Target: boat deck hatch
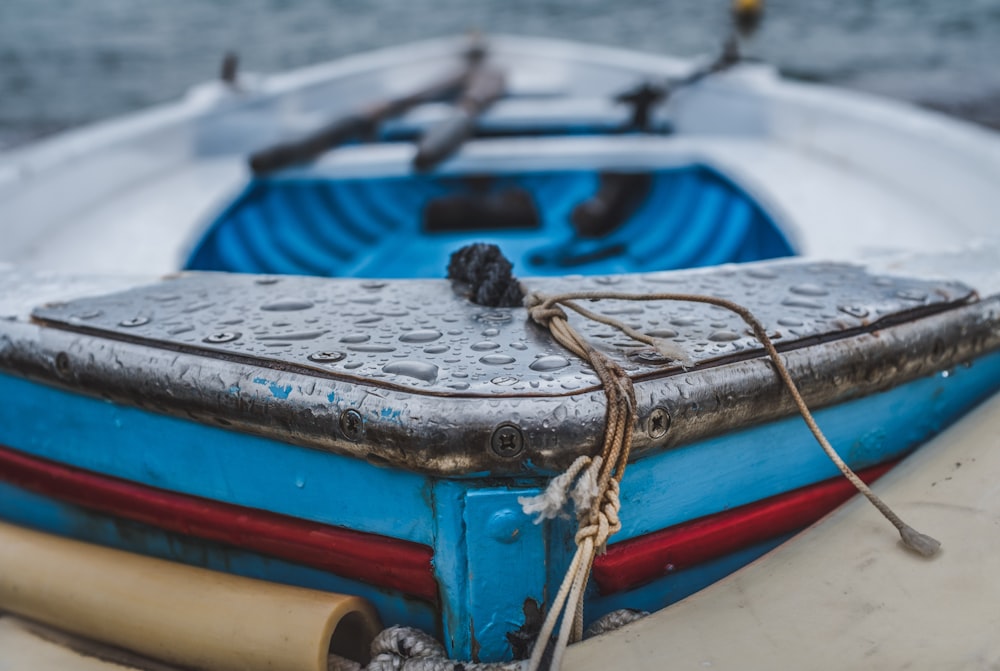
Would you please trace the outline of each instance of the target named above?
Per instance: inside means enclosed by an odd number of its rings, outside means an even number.
[[[700,164],[646,171],[602,173],[590,170],[559,170],[491,175],[413,175],[367,179],[280,175],[255,179],[208,229],[187,262],[186,269],[347,277],[441,277],[451,253],[470,242],[496,242],[522,275],[547,275],[645,272],[760,260],[791,255],[794,251],[771,217],[745,192],[713,169]]]

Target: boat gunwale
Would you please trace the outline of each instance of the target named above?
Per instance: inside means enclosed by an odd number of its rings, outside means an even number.
[[[606,403],[600,388],[586,388],[549,396],[436,394],[304,370],[278,367],[206,352],[194,353],[32,323],[8,322],[0,324],[0,369],[37,382],[164,414],[430,475],[464,477],[543,474],[560,470],[580,454],[589,454],[601,444]],[[782,346],[782,356],[810,406],[817,409],[882,391],[915,379],[942,372],[1000,348],[1000,330],[997,325],[1000,295],[980,301],[951,303],[937,313],[891,325],[876,323],[864,329]],[[792,415],[795,407],[766,356],[754,351],[742,358],[638,377],[636,384],[639,418],[632,460],[703,439]],[[489,448],[492,434],[515,416],[526,447],[514,457],[502,457]],[[294,390],[285,399],[261,393],[248,400],[232,393],[233,384],[254,388],[251,381],[278,372],[280,384]],[[648,419],[656,408],[666,411],[671,420],[665,436],[652,438]],[[363,427],[361,435],[346,435],[341,413],[361,407]],[[575,418],[553,431],[550,420],[573,395]],[[445,417],[450,425],[447,441],[415,418]]]

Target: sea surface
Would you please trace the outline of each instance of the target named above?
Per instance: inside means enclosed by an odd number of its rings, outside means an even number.
[[[15,146],[57,131],[178,97],[191,85],[216,76],[223,52],[237,50],[245,70],[271,72],[308,65],[354,52],[413,40],[472,31],[561,37],[686,56],[716,52],[727,30],[729,0],[167,0],[0,0],[0,148]],[[1000,128],[1000,0],[769,0],[764,23],[750,51],[798,78],[827,82],[909,100]]]

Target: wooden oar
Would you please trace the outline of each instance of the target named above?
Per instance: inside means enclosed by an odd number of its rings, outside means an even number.
[[[416,155],[413,161],[414,168],[419,171],[429,170],[452,154],[475,132],[476,120],[491,104],[505,94],[506,78],[504,72],[495,66],[488,64],[481,64],[471,72],[461,96],[450,117],[430,128],[419,141]]]
[[[466,65],[418,90],[406,95],[375,103],[366,108],[336,119],[304,138],[275,145],[252,154],[249,159],[249,164],[254,174],[263,174],[293,165],[311,161],[324,152],[349,140],[370,136],[385,119],[399,115],[417,105],[457,94],[470,80],[478,71],[484,52],[480,47],[474,46],[466,52]]]

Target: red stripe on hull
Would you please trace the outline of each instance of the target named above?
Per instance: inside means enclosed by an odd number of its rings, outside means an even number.
[[[26,455],[0,446],[0,479],[47,497],[170,531],[230,545],[326,571],[435,602],[438,598],[438,587],[432,568],[433,550],[425,545],[308,521],[264,511],[161,490]]]
[[[840,477],[719,513],[681,524],[609,546],[607,553],[595,559],[592,576],[602,595],[629,590],[671,573],[722,557],[760,542],[794,532],[809,525],[847,500],[856,492],[853,486]],[[861,471],[857,474],[867,483],[875,480],[896,465],[895,461]]]

